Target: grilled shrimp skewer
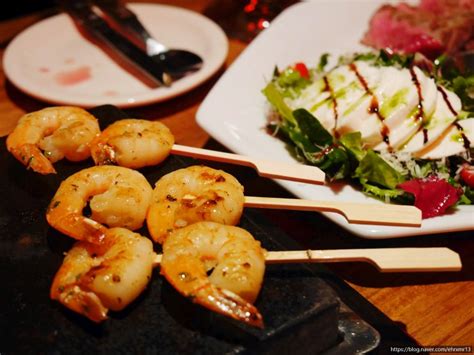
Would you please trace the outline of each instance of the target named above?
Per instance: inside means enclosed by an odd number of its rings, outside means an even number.
[[[96,165],[115,164],[133,169],[149,166],[157,165],[167,158],[174,143],[174,137],[168,128],[160,122],[134,119],[123,119],[108,126],[91,144],[91,149],[92,157]]]
[[[114,164],[131,168],[138,168],[160,164],[169,154],[173,154],[224,162],[251,167],[257,170],[260,175],[269,178],[278,178],[309,183],[325,184],[325,173],[317,167],[300,164],[291,164],[254,159],[240,155],[178,145],[174,144],[174,138],[169,129],[160,122],[135,119],[124,119],[109,125],[91,144],[92,157],[97,165]]]
[[[252,304],[258,296],[263,279],[265,267],[265,256],[259,242],[254,239],[250,233],[238,227],[222,225],[214,222],[199,222],[174,232],[164,241],[161,265],[161,273],[179,292],[193,301],[211,310],[244,322],[254,326],[263,327],[262,317],[258,311]],[[206,274],[212,269],[210,276]]]
[[[67,254],[60,268],[54,278],[50,293],[51,298],[60,302],[66,307],[87,317],[96,323],[107,319],[108,308],[115,311],[122,310],[135,299],[145,288],[151,278],[154,254],[152,242],[148,239],[123,228],[111,228],[106,231],[103,245],[99,245],[83,242],[77,242]]]
[[[147,215],[147,223],[150,234],[155,242],[163,243],[169,234],[175,230],[200,221],[212,221],[233,226],[238,223],[242,214],[244,201],[243,186],[231,175],[223,171],[203,166],[193,166],[177,170],[164,176],[156,183],[149,211]]]
[[[63,106],[47,108],[39,111],[27,114],[20,119],[17,126],[7,139],[7,148],[16,158],[26,166],[41,174],[55,173],[52,163],[64,158],[73,161],[80,161],[88,158],[91,154],[96,165],[112,164],[135,169],[160,164],[170,153],[181,155],[195,157],[253,167],[262,176],[270,178],[278,178],[311,183],[324,184],[325,173],[318,168],[301,164],[290,164],[254,159],[239,155],[183,146],[174,144],[174,137],[168,128],[160,122],[135,119],[128,119],[120,120],[110,125],[101,133],[96,118],[81,108]]]
[[[176,290],[196,303],[214,311],[255,326],[263,327],[262,317],[256,308],[251,304],[257,298],[263,279],[265,267],[264,251],[248,232],[238,227],[227,226],[211,222],[200,222],[177,231],[164,243],[161,264],[161,272]],[[156,256],[150,240],[123,228],[111,228],[106,230],[103,243],[99,245],[83,241],[77,242],[67,254],[60,268],[54,278],[50,293],[51,298],[60,302],[68,308],[96,322],[105,321],[109,309],[116,311],[122,310],[135,299],[144,290],[150,279]],[[206,274],[213,269],[209,277]]]
[[[404,205],[352,203],[333,201],[316,201],[286,198],[273,198],[244,196],[244,187],[232,176],[222,171],[202,166],[193,166],[172,172],[164,176],[156,183],[151,204],[147,216],[147,224],[150,233],[155,242],[162,243],[170,233],[177,229],[199,221],[212,221],[229,225],[238,225],[244,207],[267,208],[312,211],[326,211],[342,213],[350,223],[382,224],[392,225],[415,226],[419,227],[421,223],[421,211],[413,206]]]
[[[267,253],[249,233],[240,228],[222,225],[212,222],[199,222],[172,233],[165,242],[163,256],[153,253],[151,241],[123,228],[113,228],[106,231],[105,242],[101,245],[79,242],[69,251],[51,286],[51,298],[59,301],[69,308],[97,322],[105,320],[108,309],[120,310],[135,299],[145,287],[151,275],[151,268],[162,264],[162,274],[179,292],[193,301],[209,309],[255,326],[263,326],[262,317],[252,304],[257,297],[261,287],[264,271],[264,263],[361,261],[374,263],[382,272],[405,271],[459,271],[461,267],[459,255],[446,248],[390,248],[382,250],[366,249],[350,250],[316,250],[272,252]]]
[[[152,188],[146,179],[141,173],[127,168],[114,166],[100,166],[84,169],[70,176],[62,182],[51,202],[47,211],[46,217],[48,222],[52,227],[73,238],[80,240],[84,240],[94,243],[100,243],[105,236],[106,228],[103,223],[110,227],[122,227],[132,230],[140,228],[143,224],[151,200]],[[92,212],[91,218],[85,217],[82,212],[88,203]]]
[[[14,157],[27,167],[41,174],[50,174],[56,172],[52,164],[64,158],[71,161],[79,161],[87,159],[90,155],[89,143],[101,132],[96,118],[83,109],[73,107],[61,106],[48,108],[27,114],[21,117],[16,127],[9,135],[6,142],[8,151],[12,153]]]

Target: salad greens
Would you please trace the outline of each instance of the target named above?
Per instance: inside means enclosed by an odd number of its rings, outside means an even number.
[[[292,147],[296,157],[305,162],[319,167],[324,170],[330,180],[349,180],[360,186],[364,192],[383,200],[414,204],[414,197],[399,186],[408,180],[424,178],[434,174],[446,180],[460,192],[462,188],[463,194],[457,203],[464,204],[474,203],[474,189],[464,184],[457,175],[462,164],[468,163],[467,158],[456,156],[434,161],[411,158],[409,163],[405,160],[400,164],[396,153],[390,154],[375,151],[364,146],[360,132],[349,132],[335,138],[309,111],[302,108],[292,110],[285,100],[297,98],[304,89],[313,82],[315,78],[324,74],[328,61],[328,55],[324,54],[317,65],[309,69],[310,77],[303,77],[293,66],[280,71],[276,67],[272,79],[262,91],[271,105],[273,112],[273,119],[268,125],[278,137],[284,140]],[[403,69],[415,64],[445,87],[457,93],[463,103],[463,110],[458,118],[474,117],[474,75],[466,76],[451,68],[448,76],[441,75],[447,59],[441,58],[433,63],[425,58],[417,55],[408,55],[390,54],[383,50],[378,53],[364,53],[338,59],[340,64],[348,64],[355,60],[367,61],[376,66],[395,66]]]

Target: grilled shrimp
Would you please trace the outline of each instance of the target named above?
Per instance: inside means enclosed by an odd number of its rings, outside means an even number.
[[[130,168],[139,168],[158,164],[164,160],[168,155],[174,143],[174,137],[168,128],[160,122],[135,119],[125,119],[116,122],[107,127],[91,144],[91,152],[96,165],[115,164]]]
[[[223,225],[213,222],[199,222],[176,231],[169,235],[163,246],[163,254],[161,262],[161,273],[180,293],[189,298],[194,302],[212,310],[255,326],[263,327],[262,316],[252,304],[258,296],[263,279],[265,267],[265,251],[249,232],[237,227]],[[208,278],[207,273],[212,270]]]
[[[239,222],[243,209],[244,198],[242,185],[232,176],[223,171],[201,166],[194,166],[178,170],[164,176],[156,183],[149,211],[147,215],[147,224],[150,233],[155,242],[163,243],[169,233],[176,229],[201,221],[212,221],[230,225],[234,225]]]
[[[70,309],[83,315],[96,322],[106,320],[108,309],[116,311],[122,310],[135,299],[145,288],[151,278],[154,254],[152,242],[148,239],[123,228],[112,228],[107,230],[103,245],[99,245],[88,243],[83,241],[77,242],[67,254],[60,268],[54,278],[50,293],[51,299],[57,300]]]
[[[52,164],[64,158],[71,161],[79,161],[87,159],[90,155],[89,143],[101,132],[96,118],[83,109],[75,107],[60,106],[47,108],[24,115],[19,121],[17,125],[7,138],[7,149],[21,162],[28,168],[42,174],[50,174],[56,172]]]
[[[142,227],[151,200],[152,188],[144,176],[137,171],[122,167],[112,166],[100,166],[84,169],[70,176],[62,182],[51,202],[46,214],[47,221],[52,227],[67,235],[79,240],[84,240],[94,243],[100,243],[104,237],[106,229],[105,224],[109,227],[122,227],[134,230]],[[82,212],[88,202],[92,213],[91,218],[83,216]]]

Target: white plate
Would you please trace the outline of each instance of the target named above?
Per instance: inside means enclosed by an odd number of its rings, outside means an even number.
[[[300,3],[288,8],[273,21],[270,27],[258,36],[224,74],[210,92],[199,109],[197,115],[198,123],[211,135],[231,150],[239,153],[258,158],[265,158],[283,161],[294,161],[281,141],[265,133],[265,118],[266,100],[261,91],[271,78],[275,65],[281,68],[298,61],[316,64],[321,54],[325,52],[331,53],[333,60],[342,54],[359,50],[367,50],[359,42],[368,26],[368,20],[381,2],[347,0],[345,1],[323,1]],[[461,206],[452,214],[424,220],[421,228],[381,226],[350,224],[341,216],[335,213],[323,213],[329,218],[346,229],[359,236],[369,238],[387,238],[457,231],[474,229],[474,206]],[[280,184],[300,198],[310,199],[381,203],[346,185],[319,186],[278,180]]]
[[[152,4],[129,4],[131,10],[135,12],[144,25],[156,39],[170,47],[194,51],[204,59],[203,67],[198,71],[175,82],[169,87],[150,88],[121,67],[100,49],[81,35],[68,15],[62,14],[48,18],[24,30],[9,44],[4,56],[4,70],[10,81],[23,91],[35,97],[54,104],[67,104],[88,107],[100,105],[106,103],[122,107],[129,107],[162,101],[174,97],[192,89],[213,75],[223,64],[228,52],[228,40],[222,29],[209,19],[201,14],[177,7]]]

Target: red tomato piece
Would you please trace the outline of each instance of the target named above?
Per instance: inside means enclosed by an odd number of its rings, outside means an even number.
[[[461,178],[469,187],[474,188],[474,166],[468,164],[464,164],[462,169],[460,173],[460,176]]]
[[[307,67],[304,63],[300,62],[296,63],[293,68],[295,69],[294,70],[298,71],[301,77],[307,79],[309,79],[309,72]]]

